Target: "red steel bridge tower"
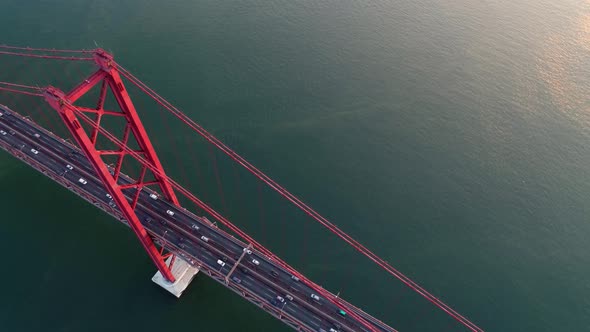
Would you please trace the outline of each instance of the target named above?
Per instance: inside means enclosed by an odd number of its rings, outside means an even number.
[[[157,186],[166,198],[178,206],[178,200],[144,127],[131,100],[111,55],[102,50],[97,50],[94,54],[94,59],[99,69],[67,94],[54,87],[48,87],[44,93],[46,101],[56,110],[66,126],[92,165],[108,191],[128,222],[129,225],[160,272],[169,282],[174,282],[175,278],[165,260],[167,256],[163,255],[163,251],[157,249],[151,237],[141,223],[135,211],[141,190],[147,186]],[[121,147],[116,150],[106,150],[97,148],[97,143],[101,120],[106,117],[118,117],[123,118],[125,124],[122,135],[122,141],[128,149]],[[137,159],[137,155],[142,156],[150,165],[141,164],[140,175],[133,184],[121,185],[118,180],[123,164],[131,159]],[[96,108],[92,109],[75,105],[76,101],[98,84],[102,84]],[[119,111],[109,110],[104,109],[107,88],[111,90],[119,107]],[[91,128],[90,132],[82,125],[79,117],[80,112],[94,116],[95,127]],[[103,156],[116,156],[117,160],[113,171],[109,171]],[[126,198],[122,191],[130,188],[137,188],[135,197],[131,202]],[[138,149],[129,146],[130,141],[137,141]],[[133,148],[135,155],[126,151]],[[174,264],[174,257],[169,261]],[[114,143],[111,138],[106,137]]]

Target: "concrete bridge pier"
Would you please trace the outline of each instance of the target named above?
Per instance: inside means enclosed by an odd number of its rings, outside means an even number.
[[[197,268],[184,261],[184,260],[177,256],[172,267],[171,271],[176,279],[175,283],[171,283],[165,279],[159,271],[153,276],[152,281],[159,285],[166,290],[171,293],[178,298],[181,296],[184,291],[192,281],[194,277],[199,271]],[[172,257],[169,257],[166,262],[169,267]]]

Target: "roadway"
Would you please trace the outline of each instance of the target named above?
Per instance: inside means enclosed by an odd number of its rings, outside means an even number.
[[[197,216],[183,208],[176,206],[145,187],[140,194],[135,212],[147,231],[159,242],[191,264],[207,272],[212,278],[294,328],[310,331],[369,331],[363,325],[345,313],[341,313],[338,307],[320,295],[316,295],[313,289],[292,275],[263,254],[255,250],[248,249],[248,245],[220,229],[205,218]],[[125,223],[125,221],[88,160],[79,149],[4,106],[0,104],[0,147],[37,168],[61,178],[58,182],[72,190]],[[380,331],[396,331],[390,327],[350,304],[343,302],[350,311],[355,311]],[[137,189],[131,188],[122,191],[130,201],[134,198]],[[123,175],[119,177],[119,185],[134,183],[131,179]],[[172,216],[166,211],[173,211]]]

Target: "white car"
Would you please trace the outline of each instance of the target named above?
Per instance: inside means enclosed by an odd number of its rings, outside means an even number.
[[[152,193],[153,194],[148,195],[151,196],[149,197],[155,200],[157,200],[158,196],[157,198],[157,195],[156,195]]]
[[[286,302],[285,301],[285,299],[283,297],[279,296],[277,296],[276,299],[282,303]]]
[[[112,199],[112,196],[111,195],[107,193],[106,196],[107,198]]]
[[[31,149],[31,152],[36,155],[39,153],[36,149]]]
[[[220,266],[221,264],[221,267],[224,267],[226,263],[221,260],[218,259],[217,262]]]
[[[252,254],[252,251],[251,250],[247,248],[243,248],[243,251],[248,254]]]
[[[201,238],[204,242],[208,242],[209,240],[210,239],[205,236],[201,236]]]
[[[67,169],[71,170],[75,169],[74,168],[72,165],[68,164],[66,166]]]
[[[252,263],[256,265],[259,265],[260,263],[258,260],[254,259],[252,259]]]
[[[35,132],[34,137],[39,138],[40,138],[40,134],[36,133]]]
[[[83,178],[81,178],[77,181],[80,183],[84,185],[88,184],[87,183],[87,181]]]
[[[311,298],[317,301],[320,301],[320,297],[319,296],[315,294],[311,294]]]
[[[198,225],[196,224],[192,224],[191,227],[193,230],[199,230],[200,229]]]
[[[5,135],[7,134],[5,131],[1,130],[0,129],[0,134]]]
[[[171,216],[174,216],[174,212],[170,210],[167,210],[166,213]]]
[[[288,294],[285,295],[285,296],[288,300],[293,301],[294,300],[293,296],[292,296]]]

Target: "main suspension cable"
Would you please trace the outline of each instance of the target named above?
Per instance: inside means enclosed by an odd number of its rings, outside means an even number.
[[[403,274],[377,255],[321,215],[254,166],[214,136],[175,107],[120,65],[116,64],[117,67],[126,78],[154,100],[211,143],[217,147],[238,163],[244,167],[254,175],[321,224],[390,274],[395,277],[449,315],[474,332],[482,332],[483,330],[436,297],[427,291],[408,277]]]
[[[0,55],[20,56],[23,57],[41,58],[46,59],[68,60],[73,61],[92,61],[95,60],[91,57],[86,57],[64,56],[49,55],[39,54],[31,54],[15,52],[5,51],[0,51]]]
[[[88,50],[82,49],[78,50],[66,49],[60,49],[40,48],[24,47],[14,46],[2,44],[0,48],[5,49],[20,50],[24,50],[32,52],[42,52],[63,53],[93,53],[96,51],[94,50]]]

